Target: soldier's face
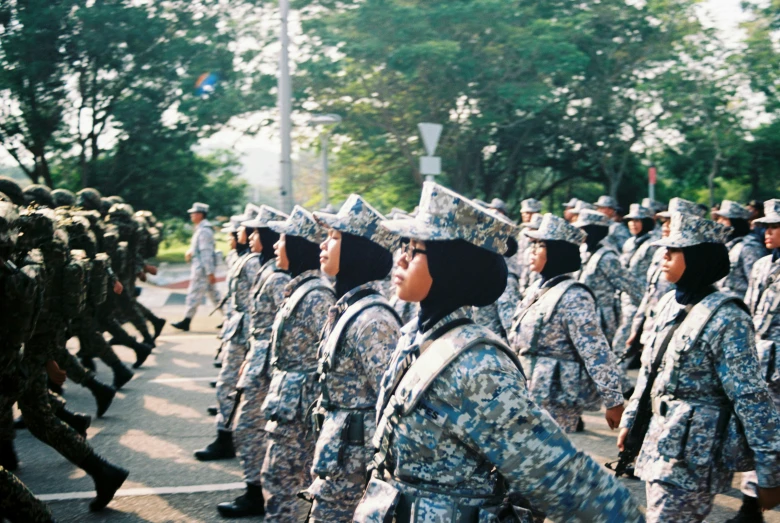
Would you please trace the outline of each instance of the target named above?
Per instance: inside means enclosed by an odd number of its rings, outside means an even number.
[[[662,223],[662,237],[665,238],[669,236],[670,232],[670,221],[669,219],[665,219]]]
[[[565,209],[563,213],[563,216],[566,221],[571,222],[575,219],[576,219],[576,215],[572,212],[572,209],[568,208],[570,209]]]
[[[411,239],[406,251],[398,258],[393,275],[393,282],[396,287],[396,293],[399,299],[408,302],[419,303],[428,296],[433,282],[429,271],[427,254],[420,251],[425,251],[425,243]]]
[[[328,236],[325,241],[320,244],[321,253],[320,258],[321,270],[329,276],[334,277],[339,273],[340,265],[340,257],[342,237],[341,232],[331,229]]]
[[[629,220],[628,223],[628,228],[630,232],[633,236],[635,236],[639,235],[642,231],[642,221],[640,220]]]
[[[541,241],[532,242],[531,248],[530,269],[534,272],[541,273],[545,266],[547,261],[547,252],[545,243]]]
[[[231,250],[235,250],[237,247],[237,242],[235,234],[231,233],[228,236],[228,244]]]
[[[597,207],[597,210],[611,219],[614,218],[614,217],[616,213],[615,209],[614,209],[607,207]]]
[[[662,268],[665,278],[671,283],[677,283],[685,272],[686,268],[685,260],[682,250],[678,248],[667,248],[664,254],[664,262]]]
[[[274,245],[274,251],[276,259],[276,264],[279,269],[284,270],[289,270],[289,260],[287,256],[286,249],[286,234],[281,234],[279,239]]]
[[[190,213],[191,222],[196,225],[202,221],[203,219],[203,214],[198,212],[194,213]]]
[[[240,244],[245,245],[248,243],[248,239],[246,229],[244,226],[240,227],[237,234],[238,242]]]
[[[774,249],[780,247],[780,224],[769,224],[765,232],[765,238],[764,238],[766,249]]]
[[[726,226],[731,227],[731,223],[730,219],[719,215],[716,218],[716,222]]]
[[[261,253],[263,249],[262,243],[261,243],[259,231],[256,229],[249,235],[249,243],[251,252],[256,253]]]
[[[521,212],[521,218],[523,223],[529,223],[533,217],[534,213],[530,212]]]

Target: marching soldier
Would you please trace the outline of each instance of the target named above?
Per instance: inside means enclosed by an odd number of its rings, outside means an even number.
[[[716,221],[732,229],[727,244],[731,266],[729,274],[718,284],[721,290],[735,295],[740,298],[744,298],[748,288],[748,280],[754,263],[767,254],[766,250],[759,240],[750,233],[750,226],[748,221],[750,217],[750,211],[745,207],[735,202],[725,199],[715,213]]]
[[[587,456],[576,450],[555,422],[530,399],[520,364],[511,349],[490,331],[468,319],[468,309],[494,302],[506,286],[506,265],[502,256],[515,254],[508,244],[513,228],[464,197],[434,183],[424,183],[419,213],[414,220],[395,220],[382,223],[389,231],[410,241],[394,272],[399,298],[422,303],[418,321],[407,324],[382,381],[377,408],[378,424],[373,446],[378,449],[373,461],[375,468],[353,519],[358,522],[399,520],[413,523],[427,521],[478,523],[497,520],[499,512],[515,514],[513,522],[529,512],[503,502],[508,492],[519,492],[555,520],[603,522],[643,520],[628,491]]]
[[[643,360],[635,391],[624,414],[617,446],[623,451],[629,431],[637,418],[648,408],[652,413],[636,464],[636,474],[646,482],[648,522],[702,522],[712,509],[714,496],[730,488],[734,471],[757,469],[759,498],[764,508],[772,508],[780,498],[780,418],[770,399],[766,384],[760,377],[751,318],[738,298],[718,291],[713,285],[728,274],[730,265],[726,241],[729,231],[726,226],[694,216],[675,212],[671,219],[669,236],[654,243],[665,248],[664,275],[676,288],[663,297],[658,306],[658,315]]]
[[[188,211],[192,222],[195,226],[195,231],[192,238],[190,246],[185,256],[191,267],[190,281],[186,301],[187,310],[184,319],[171,325],[176,328],[185,331],[189,330],[191,320],[207,294],[216,307],[220,302],[220,295],[216,288],[216,259],[214,233],[210,223],[207,219],[209,208],[207,204],[196,202]]]
[[[309,523],[351,523],[353,514],[362,495],[368,468],[373,452],[371,442],[375,432],[375,409],[382,376],[390,361],[401,327],[400,320],[388,301],[380,292],[380,284],[391,270],[393,263],[392,251],[398,240],[378,225],[385,218],[359,196],[352,194],[337,214],[314,213],[315,218],[329,229],[328,237],[321,245],[321,271],[335,279],[336,303],[330,310],[319,351],[319,381],[321,392],[313,411],[313,422],[317,437],[312,470],[315,480],[302,495],[313,503],[308,519]]]

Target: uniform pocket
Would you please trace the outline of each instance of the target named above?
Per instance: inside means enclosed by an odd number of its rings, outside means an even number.
[[[727,430],[723,453],[724,463],[729,470],[741,472],[755,470],[755,460],[753,452],[750,449],[744,433],[744,429],[736,415],[732,414]]]
[[[263,415],[271,421],[291,421],[295,419],[301,411],[301,397],[306,378],[306,374],[293,372],[285,372],[283,371],[274,373],[268,393],[262,407]]]
[[[695,466],[705,466],[711,464],[713,456],[713,450],[718,437],[717,430],[719,415],[719,410],[711,407],[700,407],[696,406],[690,418],[687,440],[685,446],[684,457],[685,461]]]
[[[663,418],[662,426],[658,441],[658,450],[661,455],[669,459],[682,459],[688,435],[689,423],[693,409],[690,404],[677,401],[678,402],[669,402],[666,414]]]
[[[450,523],[456,521],[455,517],[457,512],[457,507],[452,500],[443,499],[417,498],[412,507],[410,519],[410,523]]]
[[[400,493],[398,489],[387,483],[373,477],[369,482],[362,498],[353,516],[353,523],[392,523],[400,497]]]
[[[313,472],[322,478],[335,472],[339,466],[339,457],[345,444],[343,435],[350,413],[346,411],[337,411],[339,412],[328,413],[323,424],[315,446],[313,465]]]

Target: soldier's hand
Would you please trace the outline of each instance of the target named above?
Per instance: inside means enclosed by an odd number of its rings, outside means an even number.
[[[621,428],[617,439],[617,446],[618,448],[621,452],[626,449],[624,449],[625,442],[628,434],[629,430],[628,428]]]
[[[142,281],[142,282],[146,282],[147,281],[146,274],[145,272],[142,272],[137,275],[138,279]]]
[[[157,275],[158,271],[157,267],[152,265],[146,264],[144,267],[145,272],[146,272],[152,275]]]
[[[217,284],[216,283],[216,278],[214,274],[209,274],[208,276],[208,280],[211,285]]]
[[[119,295],[123,292],[124,288],[121,282],[117,280],[114,284],[113,287],[113,292],[118,295]]]
[[[606,410],[605,418],[607,421],[610,429],[613,430],[619,427],[623,411],[624,411],[624,407],[622,404]]]
[[[628,339],[626,342],[626,347],[627,349],[631,347],[634,342],[636,337],[636,333],[633,333]]]
[[[758,496],[759,502],[763,510],[770,510],[779,505],[780,503],[780,487],[764,488],[758,486]]]
[[[49,378],[53,382],[58,385],[63,385],[65,381],[67,376],[66,372],[60,369],[56,361],[52,360],[48,360],[45,366],[47,374]]]
[[[188,250],[187,250],[185,254],[185,258],[186,262],[190,262],[192,258],[192,251]]]

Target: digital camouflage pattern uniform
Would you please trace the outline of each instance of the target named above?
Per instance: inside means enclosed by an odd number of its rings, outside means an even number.
[[[761,375],[766,382],[773,402],[780,413],[780,341],[780,262],[773,259],[773,255],[767,255],[754,264],[751,274],[748,291],[744,300],[752,316],[756,334],[756,345]],[[760,224],[767,225],[780,223],[780,200],[773,199],[765,202],[765,217],[755,220]],[[743,473],[742,482],[742,493],[752,497],[757,497],[757,477],[755,471]]]
[[[381,282],[376,281],[360,285],[347,292],[330,308],[318,354],[318,369],[321,394],[314,409],[314,427],[318,433],[312,468],[314,481],[303,494],[313,503],[308,522],[313,523],[351,522],[354,511],[362,495],[367,475],[367,469],[373,455],[372,439],[375,432],[375,410],[381,378],[388,365],[397,342],[401,324],[390,303],[381,294]],[[378,225],[385,218],[359,196],[353,194],[345,202],[338,214],[314,213],[316,219],[331,229],[363,237],[390,251],[399,241]]]
[[[515,265],[518,276],[518,294],[521,300],[525,297],[528,289],[541,278],[540,274],[530,270],[531,253],[531,243],[527,236],[520,234],[518,241],[518,253],[508,262],[508,269]],[[529,222],[521,225],[521,229],[537,230],[541,224],[542,218],[542,214],[535,214]],[[515,308],[520,304],[516,303]]]
[[[528,380],[528,388],[536,404],[546,409],[565,432],[574,432],[583,410],[597,408],[600,397],[607,408],[623,404],[620,374],[602,330],[594,297],[588,288],[565,275],[551,279],[542,285],[538,282],[530,289],[520,306],[512,330],[512,348],[519,355]],[[538,231],[525,231],[526,236],[541,240],[561,240],[577,245],[584,240],[584,233],[561,218],[546,214]]]
[[[636,463],[636,475],[646,481],[648,505],[647,518],[649,522],[664,521],[687,522],[702,521],[711,509],[715,495],[729,489],[734,471],[744,471],[757,466],[759,485],[767,487],[780,486],[780,418],[769,397],[766,384],[761,378],[756,354],[753,325],[740,303],[724,293],[713,292],[694,307],[678,305],[671,291],[661,300],[656,323],[645,351],[635,391],[621,420],[621,428],[628,428],[633,424],[639,400],[647,384],[651,365],[669,332],[681,318],[685,318],[671,337],[651,392],[652,418]],[[670,236],[655,243],[663,247],[684,247],[705,242],[722,242],[729,230],[715,222],[675,212],[672,216]]]
[[[214,233],[210,222],[204,218],[196,227],[192,237],[189,250],[192,254],[190,280],[186,301],[187,310],[185,314],[185,318],[193,318],[198,308],[203,302],[207,294],[215,306],[220,303],[220,296],[215,286],[209,283],[208,275],[216,273],[216,259]],[[209,206],[197,203],[187,212],[208,212]]]
[[[510,348],[488,330],[467,320],[468,310],[462,307],[442,319],[425,334],[417,332],[415,321],[405,326],[388,370],[383,377],[377,409],[375,470],[355,514],[355,522],[388,522],[394,514],[399,521],[444,523],[494,521],[496,511],[508,491],[522,493],[554,520],[603,522],[610,521],[641,521],[641,516],[628,491],[585,455],[577,451],[548,414],[536,406],[530,397],[520,365]],[[386,227],[399,236],[423,241],[461,239],[496,253],[505,254],[511,231],[501,222],[492,218],[467,199],[435,183],[425,182],[417,219],[383,222]]]
[[[760,240],[751,234],[729,240],[726,245],[729,250],[729,255],[731,263],[730,273],[718,283],[721,291],[733,294],[743,299],[748,289],[748,280],[754,263],[766,255],[766,250]],[[735,202],[725,199],[716,215],[732,219],[739,219],[748,220],[751,212],[745,207]]]
[[[596,298],[601,316],[601,325],[607,340],[611,343],[613,339],[618,326],[620,306],[619,301],[619,292],[625,292],[637,305],[640,301],[643,293],[642,285],[622,268],[617,251],[609,244],[606,237],[602,242],[601,246],[595,253],[584,252],[582,256],[583,267],[578,278],[580,282],[590,288]],[[585,210],[580,213],[575,225],[582,226],[590,224],[605,225],[604,217],[601,213]],[[622,353],[619,348],[613,347],[613,351]]]
[[[328,311],[335,301],[333,288],[319,270],[305,272],[290,280],[285,289],[285,300],[274,321],[271,340],[272,379],[262,409],[262,414],[268,421],[264,429],[268,439],[261,475],[267,522],[296,522],[303,515],[298,513],[300,505],[297,494],[309,484],[314,447],[310,424],[306,418],[306,411],[320,393],[316,382],[318,362],[317,353],[321,332],[327,318]],[[305,209],[295,206],[287,221],[270,221],[268,226],[277,233],[300,237],[317,244],[325,240],[326,232]]]
[[[626,242],[631,238],[631,234],[627,227],[624,223],[619,222],[609,219],[609,232],[605,242],[614,247],[619,252],[621,252]],[[594,205],[596,209],[603,208],[617,210],[618,204],[615,199],[607,195],[601,195]]]

